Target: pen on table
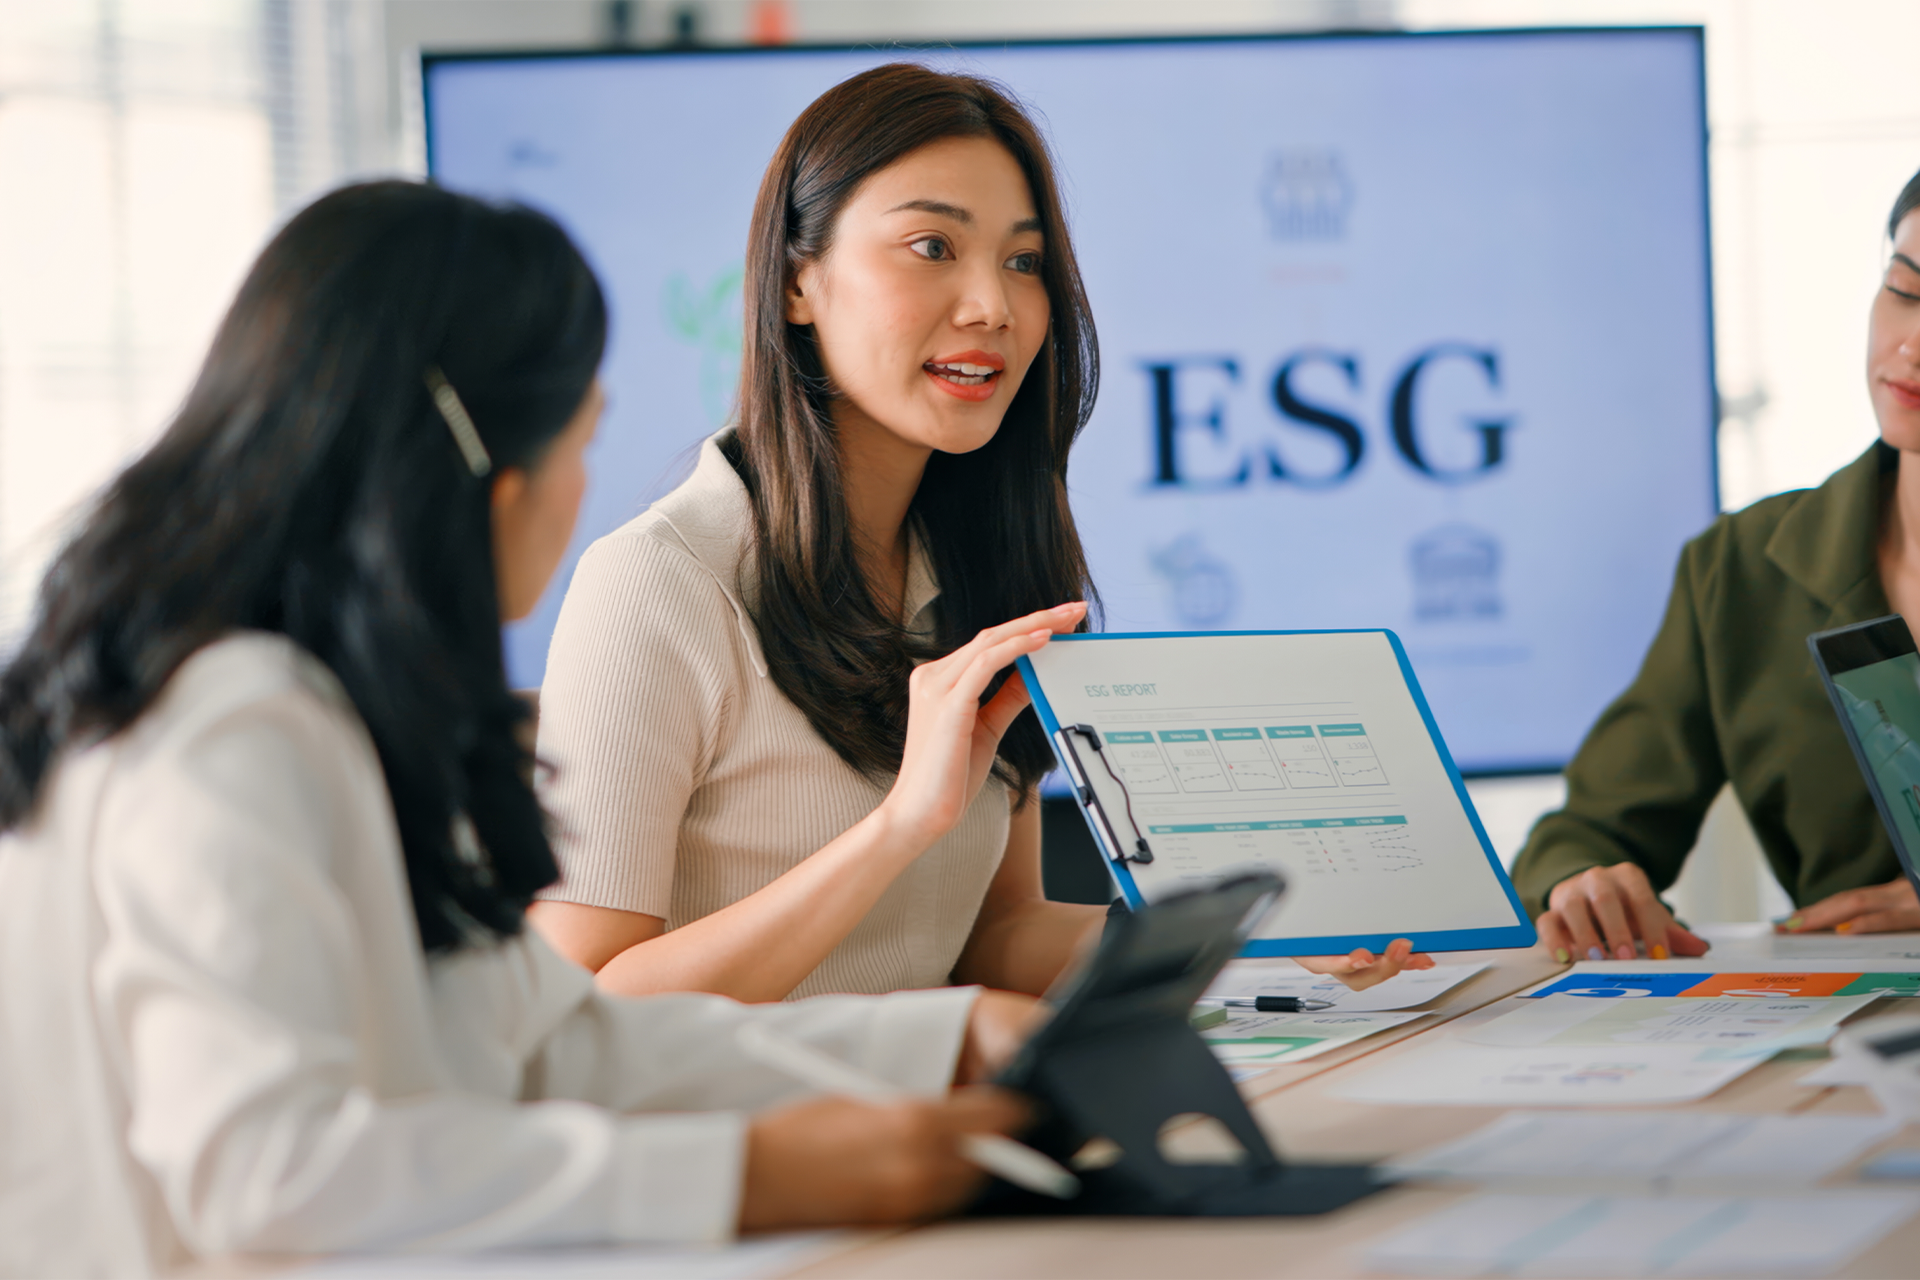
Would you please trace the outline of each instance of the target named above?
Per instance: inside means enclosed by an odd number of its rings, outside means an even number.
[[[738,1027],[734,1036],[740,1049],[755,1061],[821,1091],[868,1102],[888,1102],[905,1096],[902,1090],[816,1048],[753,1022]],[[1024,1189],[1062,1199],[1073,1198],[1080,1190],[1080,1181],[1074,1174],[1039,1151],[998,1133],[965,1134],[959,1142],[963,1156],[972,1163]]]
[[[1203,997],[1196,1003],[1225,1007],[1231,1009],[1251,1009],[1257,1012],[1283,1012],[1288,1013],[1320,1011],[1334,1007],[1334,1002],[1294,997],[1270,996],[1250,997]]]

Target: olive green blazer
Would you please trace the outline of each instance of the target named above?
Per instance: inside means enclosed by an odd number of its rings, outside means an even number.
[[[1683,549],[1665,618],[1634,682],[1598,719],[1567,771],[1567,805],[1535,825],[1512,876],[1530,915],[1538,915],[1553,885],[1589,867],[1634,861],[1661,892],[1676,881],[1708,807],[1724,783],[1731,782],[1777,878],[1800,906],[1842,890],[1895,879],[1902,872],[1805,643],[1810,633],[1889,614],[1876,563],[1883,477],[1894,471],[1899,454],[1878,443],[1817,488],[1779,494],[1719,519]]]

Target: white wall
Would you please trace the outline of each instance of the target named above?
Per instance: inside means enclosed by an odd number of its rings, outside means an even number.
[[[248,5],[198,0],[0,3],[0,626],[12,631],[73,506],[148,441],[178,403],[221,312],[271,218],[272,151],[254,14]]]
[[[1720,450],[1724,507],[1731,509],[1784,489],[1813,484],[1858,454],[1875,435],[1864,379],[1865,315],[1886,257],[1885,219],[1897,191],[1920,166],[1920,77],[1912,72],[1912,50],[1920,45],[1920,5],[1910,0],[1849,0],[1839,4],[1800,0],[1400,0],[1401,20],[1414,29],[1488,25],[1682,23],[1705,25],[1707,36],[1718,377],[1727,410]],[[1570,286],[1577,290],[1577,246],[1570,246]]]

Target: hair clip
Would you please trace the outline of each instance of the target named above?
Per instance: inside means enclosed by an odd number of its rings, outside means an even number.
[[[475,477],[485,477],[492,469],[491,459],[471,418],[454,389],[438,366],[430,365],[425,370],[424,381],[437,408],[448,426],[469,469]]]

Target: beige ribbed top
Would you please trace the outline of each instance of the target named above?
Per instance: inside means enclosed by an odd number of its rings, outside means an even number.
[[[554,768],[543,795],[555,820],[563,881],[542,896],[660,916],[671,930],[760,890],[865,817],[884,797],[886,787],[860,775],[837,756],[770,678],[748,610],[751,514],[745,487],[715,441],[705,441],[693,476],[641,516],[590,546],[574,573],[553,636],[541,698],[538,755]],[[900,875],[871,912],[789,998],[836,992],[872,993],[946,985],[1004,852],[1009,826],[1008,791],[990,779],[956,828]],[[913,547],[905,608],[921,627],[939,591],[920,547]]]

